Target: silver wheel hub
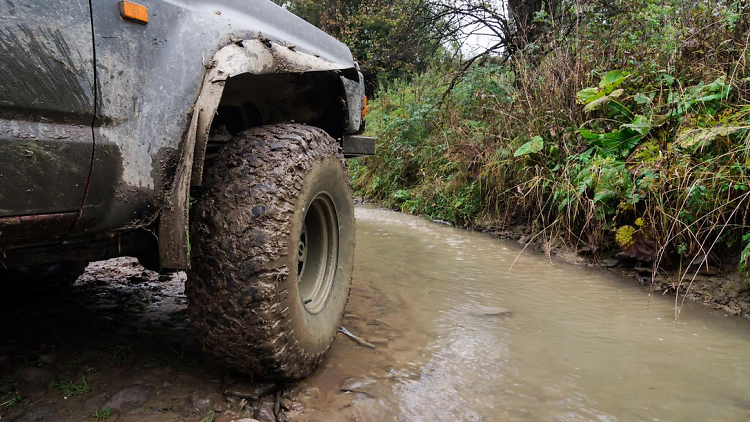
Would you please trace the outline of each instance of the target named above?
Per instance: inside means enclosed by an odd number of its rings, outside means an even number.
[[[315,197],[308,207],[297,246],[297,272],[298,288],[301,301],[308,312],[316,314],[324,309],[332,290],[338,263],[339,241],[339,231],[337,215],[333,202],[328,194],[322,193]]]

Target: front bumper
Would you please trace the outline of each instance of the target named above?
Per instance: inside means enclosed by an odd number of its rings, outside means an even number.
[[[343,137],[342,147],[343,147],[345,158],[353,158],[367,156],[375,155],[375,148],[376,138],[358,135],[347,135]]]

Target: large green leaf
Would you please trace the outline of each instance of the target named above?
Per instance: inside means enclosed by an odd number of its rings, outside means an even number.
[[[606,156],[627,156],[643,137],[639,132],[627,127],[621,127],[621,129],[616,129],[611,132],[598,134],[584,129],[579,129],[578,133],[592,144],[600,148]]]
[[[517,157],[539,152],[543,150],[544,146],[543,139],[539,136],[534,136],[531,140],[527,142],[517,149],[514,154],[514,157]]]
[[[614,90],[620,85],[628,78],[628,74],[618,70],[614,70],[606,73],[602,78],[599,84],[599,88],[605,91],[606,94],[608,94]]]
[[[577,102],[580,104],[588,104],[604,96],[604,92],[598,88],[594,87],[589,87],[591,88],[586,88],[578,92],[576,95]]]
[[[611,96],[603,96],[595,100],[588,103],[584,108],[584,112],[589,112],[594,111],[598,109],[602,106],[606,104],[611,100]]]
[[[710,145],[716,138],[723,137],[728,137],[733,134],[742,132],[748,129],[746,126],[717,126],[710,128],[695,128],[680,131],[677,136],[677,143],[683,148],[691,150],[696,150]]]
[[[641,115],[637,115],[631,124],[623,124],[620,128],[628,128],[633,130],[638,133],[642,136],[646,136],[651,129],[652,125],[650,120],[646,117]]]
[[[605,100],[601,99],[609,96],[613,98],[619,97],[625,91],[616,88],[630,76],[627,73],[617,70],[608,72],[603,76],[598,86],[586,88],[576,93],[576,99],[578,103],[586,105],[590,104],[591,106],[587,107],[586,111],[591,111],[596,109],[610,100],[611,98]]]

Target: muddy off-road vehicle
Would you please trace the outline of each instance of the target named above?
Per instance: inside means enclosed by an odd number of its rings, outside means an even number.
[[[207,350],[235,370],[280,380],[304,377],[317,365],[336,335],[350,289],[354,248],[353,203],[344,158],[372,154],[375,140],[361,136],[366,105],[363,77],[346,46],[268,0],[140,0],[140,4],[110,0],[69,0],[64,2],[0,0],[0,295],[12,295],[16,288],[37,288],[74,282],[89,261],[133,255],[147,268],[163,273],[186,269],[189,316]]]

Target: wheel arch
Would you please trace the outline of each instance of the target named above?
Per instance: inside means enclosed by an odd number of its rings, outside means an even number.
[[[190,250],[188,229],[190,188],[201,186],[207,148],[212,129],[224,125],[234,125],[233,130],[243,130],[257,125],[292,121],[319,126],[337,139],[348,133],[353,133],[360,129],[363,104],[364,81],[360,72],[355,67],[347,67],[304,52],[297,51],[294,46],[262,38],[239,40],[220,49],[209,63],[191,116],[172,184],[159,220],[159,255],[162,268],[173,269],[190,269]],[[259,122],[247,117],[255,109],[260,116]],[[278,95],[277,100],[268,100],[271,93]],[[232,109],[241,111],[233,116]]]

